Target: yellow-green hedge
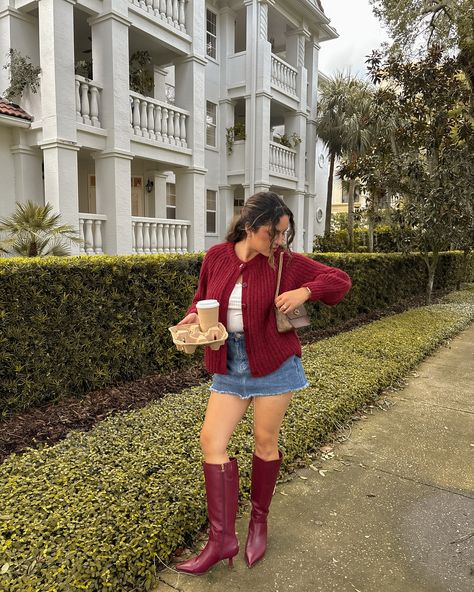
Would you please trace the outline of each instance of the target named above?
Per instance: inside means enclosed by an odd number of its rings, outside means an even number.
[[[150,590],[159,560],[167,561],[173,551],[206,521],[199,444],[199,432],[207,401],[207,388],[203,386],[175,395],[167,395],[160,401],[138,411],[124,413],[105,420],[89,433],[73,433],[58,445],[30,451],[22,456],[11,455],[0,468],[1,509],[0,514],[0,590],[4,592],[90,592]],[[338,423],[344,422],[363,403],[374,399],[381,389],[396,382],[444,339],[458,332],[474,319],[474,292],[473,288],[449,296],[443,304],[408,311],[306,347],[303,356],[304,367],[313,386],[295,395],[283,425],[281,440],[286,470],[323,441]],[[231,441],[229,452],[239,458],[242,495],[248,495],[252,445],[250,413],[240,425]]]
[[[192,358],[176,351],[166,328],[179,320],[190,303],[197,281],[202,254],[182,255],[77,257],[34,259],[0,259],[0,418],[27,407],[73,395],[77,396],[108,385],[170,370],[190,362]],[[338,266],[347,271],[353,280],[353,288],[343,303],[334,308],[318,304],[312,307],[313,325],[318,328],[334,325],[359,314],[389,305],[414,295],[424,293],[426,281],[426,268],[419,256],[394,254],[322,254],[313,256],[326,264]],[[452,289],[459,283],[462,271],[462,256],[459,252],[442,254],[435,288]]]

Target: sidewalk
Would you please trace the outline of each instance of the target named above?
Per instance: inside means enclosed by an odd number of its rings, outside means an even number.
[[[292,481],[278,485],[270,512],[268,549],[265,558],[251,570],[246,567],[243,556],[248,518],[241,519],[236,523],[242,552],[235,558],[235,568],[230,572],[222,561],[204,576],[194,577],[163,570],[155,592],[249,592],[472,592],[474,588],[474,324],[421,364],[403,389],[386,397],[394,404],[388,411],[377,410],[365,420],[353,423],[349,440],[335,446],[332,460],[313,463],[326,471],[325,476],[309,468],[300,471]]]

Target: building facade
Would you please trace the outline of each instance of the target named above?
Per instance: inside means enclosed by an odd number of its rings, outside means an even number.
[[[4,59],[12,47],[41,68],[38,94],[27,89],[17,101],[33,120],[13,123],[14,117],[0,117],[0,216],[12,214],[16,201],[50,202],[63,221],[78,228],[85,242],[78,252],[119,254],[200,251],[224,238],[227,226],[249,196],[260,190],[273,190],[282,196],[295,215],[297,227],[295,250],[311,252],[313,236],[323,230],[326,174],[317,148],[315,125],[320,44],[337,36],[317,0],[0,0],[0,55]],[[9,86],[9,70],[0,69],[0,95]],[[147,91],[138,83],[150,83]]]

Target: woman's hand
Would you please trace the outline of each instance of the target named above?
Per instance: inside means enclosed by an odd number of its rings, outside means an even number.
[[[198,313],[190,313],[180,321],[177,325],[177,326],[181,325],[190,324],[198,324],[199,322],[199,318],[197,314]]]
[[[285,292],[277,296],[275,300],[275,304],[279,309],[282,313],[287,314],[292,312],[307,301],[310,297],[310,293],[307,288],[303,287],[298,289]]]

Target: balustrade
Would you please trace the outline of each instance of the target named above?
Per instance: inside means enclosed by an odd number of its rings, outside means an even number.
[[[89,255],[98,254],[103,254],[103,248],[102,229],[107,219],[107,215],[79,213],[79,233],[84,242],[80,246],[80,253]]]
[[[185,6],[186,0],[129,0],[130,3],[138,7],[158,19],[182,32],[186,32],[186,13]]]
[[[297,96],[297,70],[276,56],[272,54],[272,62],[271,83],[280,88],[286,93]]]
[[[189,116],[189,112],[180,109],[171,104],[165,103],[149,97],[144,97],[138,93],[130,92],[130,103],[131,107],[130,116],[130,121],[134,135],[180,147],[187,147],[187,124]]]
[[[186,220],[179,220],[151,218],[132,217],[132,226],[133,252],[137,254],[156,253],[184,253],[188,252],[188,239],[191,222]]]
[[[284,146],[274,142],[270,142],[270,170],[281,175],[296,177],[296,150]]]
[[[100,94],[102,87],[95,82],[77,75],[75,76],[76,96],[76,118],[78,122],[100,128],[101,126],[99,115],[100,103]]]

